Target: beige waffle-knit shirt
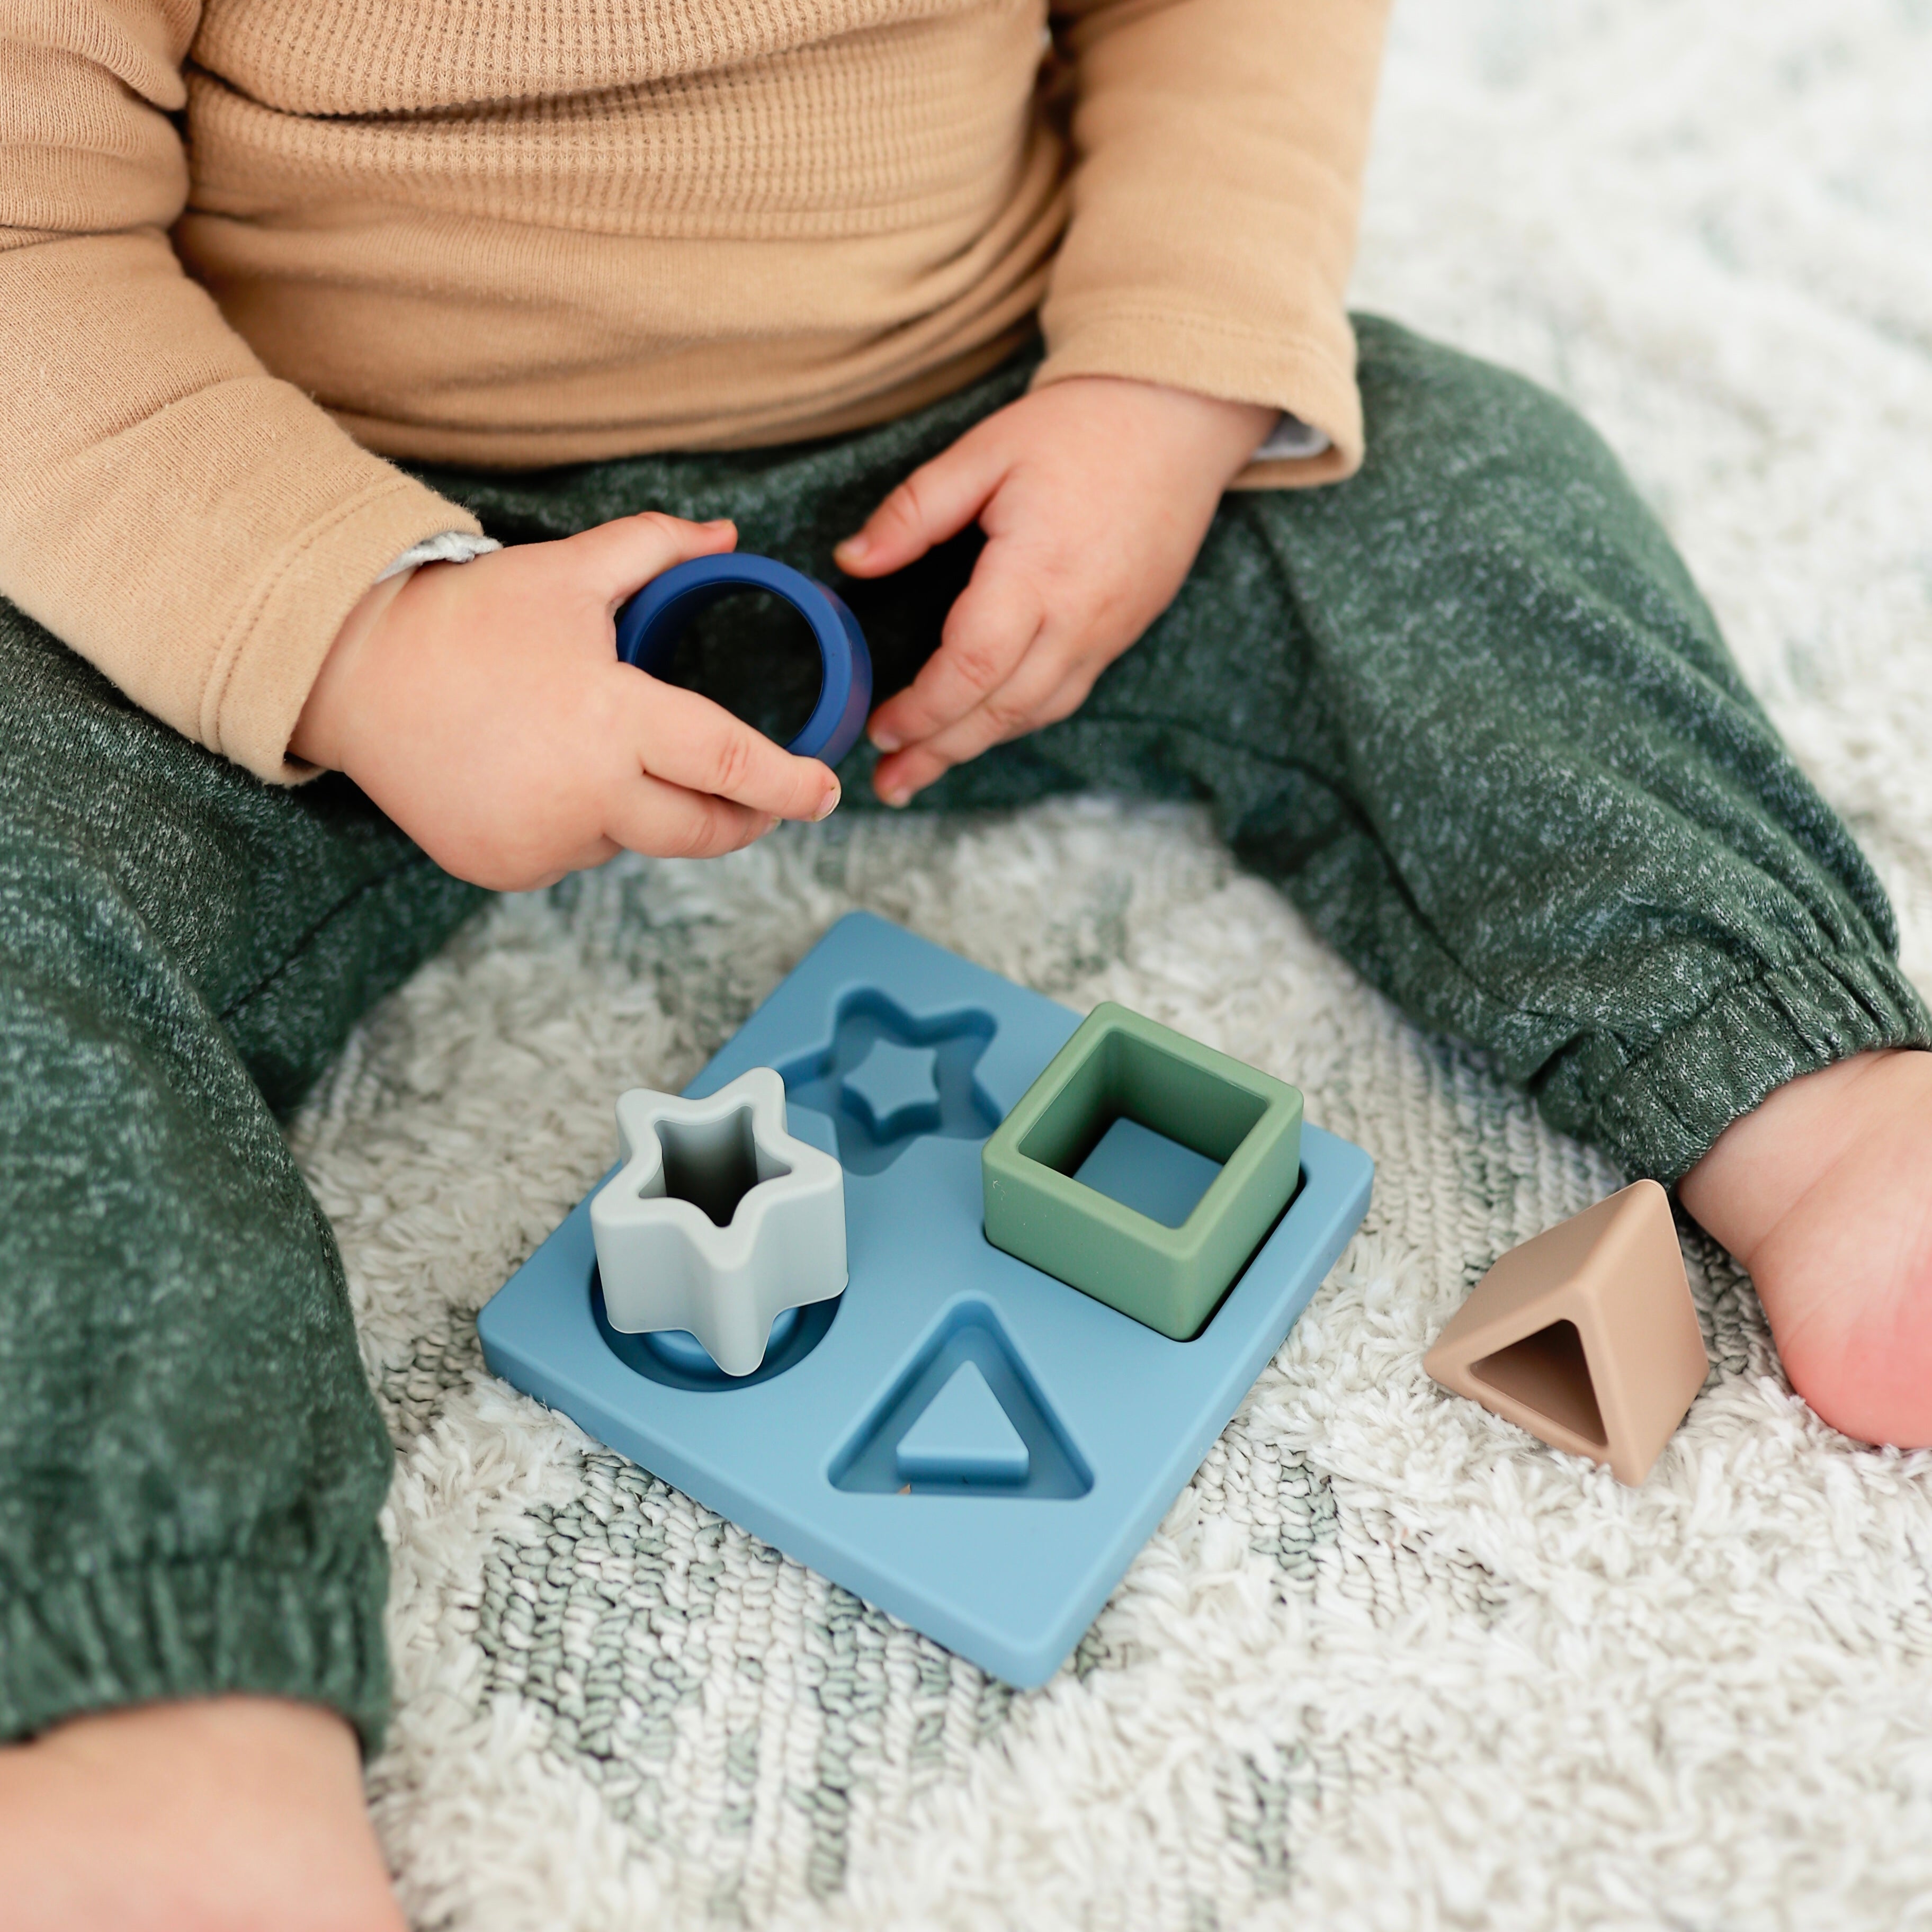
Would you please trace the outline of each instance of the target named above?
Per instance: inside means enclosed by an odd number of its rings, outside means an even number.
[[[650,451],[770,443],[881,420],[964,382],[1042,328],[1042,382],[1091,374],[1142,378],[1290,410],[1330,439],[1320,455],[1251,468],[1247,483],[1319,482],[1354,468],[1362,446],[1351,334],[1342,307],[1386,0],[3,0],[0,47],[0,589],[160,718],[270,779],[301,776],[285,748],[340,621],[382,571],[415,543],[476,523],[385,458],[531,466]]]

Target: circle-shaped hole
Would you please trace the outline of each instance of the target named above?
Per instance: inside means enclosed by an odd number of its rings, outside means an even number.
[[[682,632],[658,675],[663,680],[706,696],[779,745],[790,744],[802,731],[816,706],[824,682],[824,664],[811,626],[788,602],[769,592],[749,588],[724,595],[698,612]]]
[[[640,1338],[652,1352],[675,1370],[700,1378],[714,1378],[722,1373],[698,1337],[688,1330],[658,1330],[645,1334]],[[781,1311],[772,1323],[765,1349],[767,1358],[782,1351],[796,1324],[799,1310],[791,1307]]]
[[[724,1392],[752,1387],[788,1371],[813,1351],[830,1330],[844,1298],[839,1297],[782,1312],[773,1324],[763,1363],[748,1376],[730,1376],[717,1366],[694,1337],[682,1333],[627,1334],[615,1330],[609,1322],[599,1274],[593,1267],[589,1285],[593,1318],[604,1342],[626,1366],[662,1386],[701,1392]]]

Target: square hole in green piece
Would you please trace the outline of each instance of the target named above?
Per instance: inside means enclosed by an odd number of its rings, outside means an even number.
[[[1178,1340],[1196,1334],[1294,1192],[1299,1173],[1302,1097],[1296,1088],[1110,1002],[1096,1008],[987,1142],[982,1154],[986,1234],[994,1245]],[[1178,1226],[1168,1226],[1076,1178],[1117,1121],[1126,1120],[1168,1141],[1220,1169]]]

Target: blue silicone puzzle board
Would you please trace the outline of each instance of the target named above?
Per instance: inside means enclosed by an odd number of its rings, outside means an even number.
[[[871,915],[851,914],[826,934],[686,1090],[704,1096],[755,1066],[775,1066],[786,1081],[790,1130],[838,1155],[844,1170],[850,1282],[842,1297],[780,1316],[763,1366],[742,1381],[724,1377],[688,1340],[617,1334],[604,1319],[586,1197],[481,1312],[478,1324],[489,1368],[694,1498],[1017,1687],[1042,1683],[1068,1654],[1312,1295],[1366,1211],[1373,1163],[1360,1148],[1306,1124],[1299,1192],[1199,1335],[1178,1343],[989,1245],[982,1232],[981,1143],[1075,1030],[1078,1016]],[[1089,1155],[1079,1177],[1163,1220],[1179,1220],[1213,1176],[1213,1164],[1144,1130],[1116,1127]]]

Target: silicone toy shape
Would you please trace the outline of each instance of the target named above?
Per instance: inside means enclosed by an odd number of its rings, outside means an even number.
[[[1527,1430],[1553,1447],[1607,1464],[1621,1483],[1640,1484],[1702,1386],[1708,1365],[1666,1190],[1649,1180],[1641,1180],[1504,1254],[1484,1276],[1424,1358],[1424,1368],[1437,1382]]]
[[[691,1100],[640,1088],[623,1094],[616,1107],[622,1166],[591,1202],[591,1223],[608,1320],[619,1333],[688,1330],[728,1375],[743,1377],[760,1368],[775,1318],[784,1310],[836,1298],[848,1283],[843,1172],[835,1158],[788,1132],[783,1081],[773,1069],[756,1066],[707,1098]]]
[[[728,1377],[686,1335],[620,1334],[609,1323],[590,1219],[598,1183],[480,1312],[477,1327],[488,1367],[711,1510],[1017,1687],[1042,1684],[1062,1664],[1346,1246],[1370,1202],[1374,1167],[1367,1154],[1310,1122],[1301,1126],[1298,1191],[1198,1336],[1177,1342],[985,1240],[982,1143],[1082,1024],[1080,1016],[869,914],[851,913],[825,934],[692,1082],[692,1096],[718,1095],[752,1068],[777,1067],[789,1080],[786,1120],[793,1133],[842,1161],[849,1282],[842,1295],[780,1317],[754,1374]],[[1123,1120],[1080,1166],[1096,1187],[1180,1224],[1222,1165]],[[844,1086],[880,1042],[936,1054],[938,1123],[905,1138],[878,1142]],[[872,1099],[896,1105],[889,1082]]]
[[[616,618],[617,653],[623,661],[656,676],[668,664],[681,634],[700,611],[724,597],[749,591],[765,591],[790,606],[810,628],[823,665],[820,692],[812,715],[786,749],[836,766],[861,736],[870,706],[873,668],[864,634],[852,611],[830,587],[775,560],[747,553],[730,553],[688,560],[661,574],[620,608]]]
[[[1299,1173],[1303,1099],[1297,1089],[1111,1002],[1096,1006],[986,1142],[982,1157],[986,1236],[994,1245],[1178,1341],[1196,1336],[1294,1193]],[[1170,1226],[1078,1180],[1076,1174],[1116,1121],[1124,1118],[1219,1165],[1220,1170],[1179,1226]]]

